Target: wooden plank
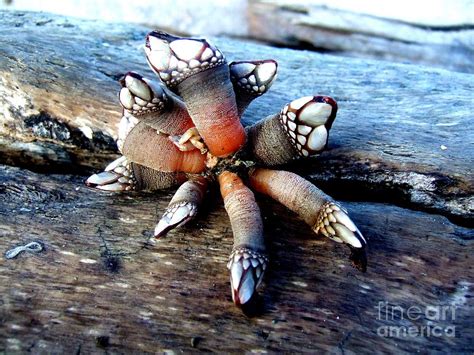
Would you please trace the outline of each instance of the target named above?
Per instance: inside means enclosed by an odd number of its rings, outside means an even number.
[[[332,95],[339,103],[338,117],[331,132],[329,152],[292,168],[302,172],[337,198],[344,198],[381,201],[440,213],[461,224],[472,226],[474,221],[473,172],[474,161],[473,104],[472,98],[473,82],[471,75],[414,66],[336,57],[303,51],[274,48],[226,38],[216,38],[216,42],[230,60],[273,58],[279,61],[279,78],[269,93],[252,104],[244,117],[244,123],[250,124],[276,111],[291,99],[315,93]],[[0,55],[0,162],[45,172],[73,172],[85,174],[104,167],[106,163],[116,157],[115,139],[120,115],[116,94],[119,88],[117,78],[130,69],[152,77],[141,49],[144,38],[149,29],[133,25],[100,23],[42,14],[0,11]]]
[[[279,205],[260,197],[270,251],[271,263],[262,289],[264,306],[259,317],[247,318],[232,304],[225,264],[232,245],[231,231],[220,198],[212,197],[206,210],[192,226],[174,231],[154,245],[145,244],[159,215],[172,192],[120,194],[97,193],[84,187],[83,178],[69,175],[43,175],[12,167],[0,166],[0,248],[2,252],[37,239],[45,244],[45,252],[34,254],[22,253],[17,258],[0,261],[0,352],[64,353],[117,352],[193,352],[198,350],[221,352],[293,352],[368,353],[374,351],[393,353],[421,351],[432,353],[468,353],[474,350],[472,339],[473,326],[472,267],[473,236],[471,230],[451,224],[445,217],[416,212],[380,203],[345,203],[355,221],[369,240],[369,269],[365,275],[349,267],[348,250],[329,240],[315,236],[308,227]],[[390,327],[421,329],[424,335],[387,337]],[[449,331],[441,336],[425,335],[429,326]],[[446,305],[446,317],[437,319],[434,310]],[[407,319],[409,307],[419,307],[421,314],[409,313],[413,320]],[[403,307],[403,320],[398,307]]]

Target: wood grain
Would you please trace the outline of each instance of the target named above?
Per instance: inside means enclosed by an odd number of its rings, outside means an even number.
[[[225,264],[232,247],[232,233],[220,198],[211,197],[207,209],[193,225],[173,232],[153,246],[145,243],[172,193],[117,195],[96,192],[83,187],[82,178],[66,175],[41,175],[16,168],[1,166],[0,174],[0,250],[4,252],[14,246],[41,239],[47,250],[39,254],[22,254],[11,260],[2,259],[0,266],[0,350],[8,352],[133,352],[190,351],[243,352],[262,351],[356,353],[414,351],[459,353],[472,351],[473,282],[472,257],[473,245],[472,230],[455,226],[442,217],[377,203],[346,203],[351,215],[370,242],[368,273],[363,274],[350,267],[347,249],[327,239],[316,236],[305,224],[278,204],[258,196],[263,213],[271,263],[262,290],[264,305],[259,316],[247,319],[232,303]],[[455,326],[456,337],[386,337],[378,335],[380,327],[397,326],[427,326],[430,320],[423,316],[418,321],[380,316],[377,309],[379,301],[402,307],[451,306],[455,311],[455,317],[431,323],[442,328]]]
[[[47,249],[39,254],[21,253],[16,259],[0,259],[0,352],[68,353],[193,351],[238,352],[327,352],[334,353],[405,352],[472,353],[473,280],[472,276],[473,232],[465,226],[473,225],[473,158],[472,75],[414,66],[336,57],[307,52],[273,48],[225,38],[214,39],[230,60],[272,58],[279,60],[279,78],[272,90],[250,106],[243,120],[248,125],[272,113],[293,98],[315,93],[332,95],[339,103],[339,112],[330,136],[330,149],[319,157],[288,167],[311,180],[338,199],[362,201],[344,203],[370,244],[368,272],[364,275],[351,268],[346,248],[318,236],[286,209],[259,195],[271,263],[264,281],[260,313],[249,319],[232,304],[225,262],[233,244],[230,224],[217,192],[213,191],[201,215],[190,225],[153,244],[146,242],[174,191],[122,194],[97,193],[84,187],[84,175],[116,157],[115,135],[120,116],[116,94],[119,76],[130,69],[151,76],[140,48],[148,28],[129,25],[98,23],[43,14],[0,11],[0,162],[19,167],[0,165],[0,252],[39,239]],[[377,314],[379,302],[388,302],[389,307],[449,307],[456,315],[434,322],[425,314],[414,320]],[[444,329],[455,326],[455,336],[384,336],[384,327],[426,327],[430,324]]]

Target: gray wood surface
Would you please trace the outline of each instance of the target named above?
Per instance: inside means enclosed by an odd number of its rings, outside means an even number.
[[[278,351],[295,352],[320,350],[334,353],[384,351],[463,352],[473,351],[472,294],[472,231],[452,224],[443,217],[378,203],[346,203],[351,215],[369,240],[369,267],[367,273],[360,273],[349,265],[347,249],[327,239],[316,236],[305,224],[276,203],[260,198],[271,261],[262,290],[264,306],[259,316],[247,319],[232,303],[225,261],[232,247],[232,236],[227,217],[220,198],[211,198],[206,212],[191,225],[171,233],[154,245],[145,244],[158,217],[171,197],[171,192],[118,195],[95,192],[84,187],[82,178],[66,175],[43,175],[3,166],[0,173],[0,251],[38,239],[44,243],[46,251],[36,255],[24,253],[11,260],[2,259],[0,266],[0,349],[10,351],[55,352],[85,352],[105,350],[115,352],[159,352],[164,349],[189,352],[193,350],[192,338],[197,349],[225,352]],[[377,308],[379,301],[402,307],[448,306],[455,310],[455,317],[430,323],[444,329],[455,326],[456,337],[441,336],[387,337],[379,335],[389,326],[428,326],[429,320],[424,316],[416,321],[400,320],[398,313],[379,316]]]
[[[370,244],[368,273],[362,274],[350,267],[346,248],[314,235],[308,227],[280,205],[259,196],[272,261],[262,289],[263,307],[258,317],[247,318],[232,304],[225,262],[232,246],[230,226],[220,198],[212,195],[197,221],[153,245],[146,244],[153,228],[172,195],[172,191],[115,195],[92,191],[83,186],[84,175],[116,157],[114,138],[120,117],[116,94],[119,76],[130,69],[150,75],[141,48],[147,27],[84,21],[42,14],[0,12],[0,162],[19,167],[0,166],[0,252],[40,239],[46,250],[38,254],[23,253],[14,259],[0,259],[0,352],[142,352],[207,350],[216,351],[325,351],[333,353],[384,351],[473,352],[472,236],[473,208],[473,159],[472,76],[414,66],[345,58],[263,46],[222,38],[214,39],[230,60],[272,58],[279,61],[279,78],[270,92],[251,105],[243,120],[248,124],[274,112],[293,98],[318,93],[331,95],[339,102],[339,113],[330,135],[330,150],[318,157],[291,167],[338,199],[361,201],[344,203]],[[408,307],[448,306],[456,315],[433,323],[426,315],[414,320],[378,316],[378,302],[387,302],[392,306]],[[456,336],[383,336],[384,327],[456,326]]]

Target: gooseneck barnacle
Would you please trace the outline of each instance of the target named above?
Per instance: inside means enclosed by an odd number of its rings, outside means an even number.
[[[127,73],[120,81],[119,101],[123,109],[123,116],[119,126],[117,145],[123,155],[108,165],[105,170],[88,178],[85,184],[96,189],[118,192],[132,190],[156,190],[176,186],[180,186],[154,230],[155,238],[164,237],[170,230],[186,223],[196,215],[210,187],[214,184],[218,184],[233,231],[234,243],[227,266],[230,272],[232,298],[237,305],[247,305],[254,297],[268,264],[261,215],[253,191],[270,196],[293,211],[317,233],[349,246],[353,263],[357,268],[366,271],[366,241],[343,207],[307,180],[293,173],[275,168],[296,159],[301,159],[321,153],[327,146],[329,132],[338,110],[335,100],[327,96],[307,96],[291,101],[278,112],[245,129],[239,120],[249,103],[269,90],[277,75],[277,64],[274,60],[240,61],[228,63],[220,50],[204,39],[181,38],[163,32],[153,31],[147,35],[145,52],[149,64],[160,80],[153,82],[134,72]]]

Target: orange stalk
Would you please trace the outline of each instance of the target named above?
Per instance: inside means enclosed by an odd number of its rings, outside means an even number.
[[[211,154],[217,157],[225,157],[239,150],[244,144],[246,140],[245,130],[240,122],[238,109],[228,66],[222,53],[205,39],[182,38],[158,31],[154,31],[148,34],[145,49],[150,66],[160,77],[166,86],[181,96],[195,125]]]
[[[223,197],[226,210],[229,216],[234,236],[234,248],[239,247],[249,247],[256,251],[263,251],[265,247],[263,241],[263,226],[261,218],[260,210],[255,200],[255,196],[252,192],[242,181],[236,174],[228,171],[225,171],[218,176],[218,180],[222,197]]]
[[[228,171],[225,171],[218,176],[221,193],[224,200],[225,207],[230,219],[233,232],[234,240],[233,252],[230,256],[228,265],[227,266],[230,272],[230,277],[233,301],[238,305],[243,305],[248,303],[253,297],[257,288],[261,282],[268,262],[264,252],[265,248],[263,234],[263,226],[259,208],[255,201],[254,195],[236,174]]]
[[[229,79],[229,69],[227,65],[223,64],[224,65],[204,71],[194,75],[188,78],[178,85],[178,90],[186,104],[187,109],[201,136],[212,155],[219,157],[225,157],[237,151],[245,143],[246,137],[245,131],[240,121],[233,87]]]

